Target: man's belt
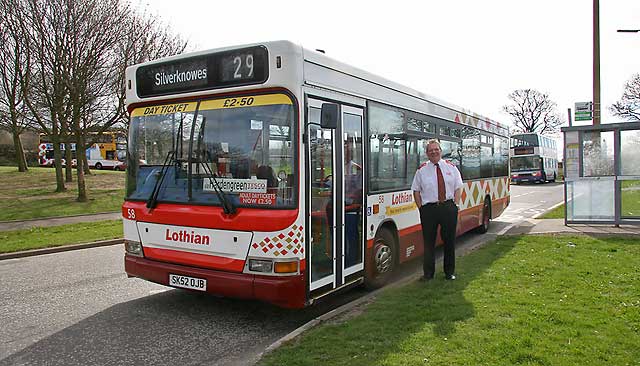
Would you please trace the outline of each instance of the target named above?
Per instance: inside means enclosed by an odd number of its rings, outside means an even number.
[[[425,204],[424,206],[435,206],[442,205],[446,204],[453,203],[453,199],[447,199],[449,200],[434,202],[430,202]]]

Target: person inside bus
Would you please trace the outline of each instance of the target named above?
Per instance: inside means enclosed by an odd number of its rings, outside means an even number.
[[[273,188],[278,186],[278,181],[276,176],[272,167],[267,165],[260,165],[257,170],[256,177],[259,179],[266,179],[267,181],[267,187],[269,188]]]
[[[460,173],[455,165],[441,158],[442,150],[438,139],[430,139],[427,143],[427,156],[429,161],[421,165],[416,172],[411,186],[415,203],[419,209],[423,233],[424,247],[423,267],[424,273],[422,280],[428,281],[434,278],[435,272],[435,244],[439,225],[440,227],[440,234],[444,244],[444,271],[446,280],[455,280],[455,244],[458,210],[463,184]]]

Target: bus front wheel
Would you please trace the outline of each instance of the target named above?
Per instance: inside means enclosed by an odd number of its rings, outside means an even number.
[[[98,162],[98,163],[95,164],[95,169],[100,170],[102,169],[102,164]]]
[[[395,267],[397,253],[395,239],[392,233],[387,229],[381,229],[375,237],[371,255],[369,259],[365,264],[365,287],[372,289],[379,288],[383,286],[388,282]]]

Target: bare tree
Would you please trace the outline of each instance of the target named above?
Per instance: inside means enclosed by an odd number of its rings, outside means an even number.
[[[167,30],[162,28],[154,18],[139,15],[123,0],[13,0],[25,3],[30,16],[25,26],[29,29],[29,44],[35,59],[36,71],[33,77],[23,84],[32,87],[36,94],[27,104],[41,127],[52,138],[57,163],[60,156],[59,142],[65,140],[65,135],[73,136],[76,145],[78,196],[77,200],[83,202],[88,200],[85,178],[86,151],[102,133],[119,123],[127,124],[127,115],[124,101],[125,91],[124,69],[127,65],[157,57],[182,52],[186,44]],[[64,187],[60,167],[56,164],[56,174],[58,185]],[[68,154],[68,167],[71,158]]]
[[[156,17],[143,13],[132,13],[124,26],[126,29],[124,36],[120,39],[116,47],[119,61],[116,85],[118,89],[116,94],[119,98],[118,105],[122,107],[121,111],[121,117],[125,126],[128,126],[129,116],[124,104],[126,88],[125,71],[128,66],[160,58],[183,53],[187,46],[187,42],[178,35],[176,35]]]
[[[16,12],[17,7],[14,0],[0,0],[0,13],[5,14],[0,20],[0,29],[4,29],[0,34],[0,42],[3,46],[0,50],[0,128],[12,134],[18,169],[22,173],[28,170],[27,163],[20,135],[32,125],[28,115],[28,111],[23,99],[29,94],[28,90],[23,90],[22,80],[29,71],[30,59],[29,49],[25,46],[23,29],[20,23],[20,18]]]
[[[30,90],[29,97],[25,96],[24,101],[41,130],[48,136],[53,146],[56,177],[56,192],[66,191],[62,169],[62,155],[60,145],[62,141],[61,131],[68,112],[68,95],[61,71],[65,60],[64,47],[65,41],[63,24],[58,22],[57,18],[61,11],[60,3],[55,1],[49,4],[41,0],[16,0],[17,11],[23,14],[30,14],[30,17],[22,17],[22,23],[25,30],[25,39],[33,59],[31,66],[31,73],[26,75],[22,80],[23,90]]]
[[[507,113],[512,116],[516,132],[534,132],[543,134],[557,132],[560,126],[563,122],[559,114],[556,109],[556,103],[551,100],[548,94],[540,92],[534,89],[518,89],[509,94],[508,97],[513,103],[503,106],[503,110]]]
[[[610,106],[610,111],[615,115],[626,119],[630,121],[636,121],[640,120],[640,74],[634,74],[631,79],[627,81],[623,94],[620,100]]]

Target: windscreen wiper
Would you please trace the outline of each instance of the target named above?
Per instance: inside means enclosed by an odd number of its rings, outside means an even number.
[[[199,163],[203,166],[205,173],[206,173],[215,193],[219,199],[222,205],[224,213],[230,215],[236,213],[236,208],[221,188],[218,181],[212,171],[210,166],[207,163],[207,154],[203,152],[204,161]]]
[[[166,172],[171,164],[175,161],[175,155],[176,153],[174,149],[173,151],[169,151],[162,166],[159,176],[155,183],[151,194],[146,204],[146,208],[152,209],[156,207],[157,203],[157,198],[159,194],[162,184],[166,175]]]

